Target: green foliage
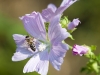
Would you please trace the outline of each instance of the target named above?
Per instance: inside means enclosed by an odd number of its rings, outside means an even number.
[[[86,55],[85,53],[86,58],[90,59],[89,60],[86,65],[85,67],[81,68],[81,71],[79,72],[83,72],[86,71],[87,74],[91,74],[91,73],[95,72],[96,75],[99,75],[100,73],[100,54],[98,55],[94,55],[96,54],[92,51],[96,50],[96,46],[93,45],[89,46],[91,47],[87,46],[89,49],[87,53]]]
[[[62,27],[65,28],[67,28],[68,24],[70,21],[69,22],[68,17],[64,16],[65,17],[61,18],[60,22]]]
[[[95,51],[97,46],[93,45],[90,46],[92,51]]]
[[[69,38],[72,40],[74,40],[73,36],[70,34]]]

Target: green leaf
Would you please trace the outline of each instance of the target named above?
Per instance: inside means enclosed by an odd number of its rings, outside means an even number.
[[[71,38],[71,40],[74,40],[73,36],[70,34],[69,38]]]
[[[96,55],[96,58],[99,64],[100,62],[100,53],[97,57]]]
[[[96,47],[98,46],[92,45],[90,47],[92,51],[96,50]]]
[[[92,65],[93,70],[97,73],[99,73],[99,69],[97,61],[96,63],[95,61]]]

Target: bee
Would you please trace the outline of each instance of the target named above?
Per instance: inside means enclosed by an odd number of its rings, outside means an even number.
[[[26,41],[30,49],[31,48],[34,52],[36,50],[35,45],[34,38],[31,37],[27,35],[25,38]]]

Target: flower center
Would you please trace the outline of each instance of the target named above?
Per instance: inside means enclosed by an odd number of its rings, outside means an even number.
[[[40,51],[48,50],[49,53],[51,46],[50,42],[43,42],[39,44],[38,49]]]
[[[40,52],[41,51],[42,51],[46,49],[46,45],[42,43],[41,43],[38,48]]]

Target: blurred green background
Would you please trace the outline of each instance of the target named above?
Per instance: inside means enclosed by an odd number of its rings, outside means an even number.
[[[11,60],[12,56],[16,49],[16,46],[14,41],[12,37],[13,34],[27,34],[27,33],[24,28],[22,23],[19,19],[18,17],[22,16],[25,14],[31,13],[33,11],[42,11],[42,9],[46,8],[46,7],[49,3],[53,3],[57,6],[59,6],[62,0],[0,0],[0,75],[39,75],[36,73],[31,73],[23,74],[23,68],[26,63],[28,60],[28,59],[23,61],[17,62],[12,62]],[[76,40],[73,41],[69,39],[66,40],[67,43],[71,45],[77,44],[81,45],[82,44],[93,45],[97,45],[97,51],[94,52],[97,54],[99,54],[100,37],[99,32],[100,34],[100,1],[98,0],[79,0],[79,1],[75,3],[67,9],[64,13],[64,15],[68,16],[69,20],[71,20],[75,18],[79,18],[81,22],[81,24],[76,28],[78,28],[73,34],[73,36]],[[83,57],[76,56],[72,55],[72,52],[70,51],[68,51],[65,58],[64,57],[64,62],[62,66],[61,65],[61,69],[59,72],[57,71],[50,65],[49,71],[48,75],[87,75],[84,73],[81,74],[79,71],[82,66],[85,66],[86,62],[87,61],[89,61]],[[93,75],[95,74],[90,74]]]

